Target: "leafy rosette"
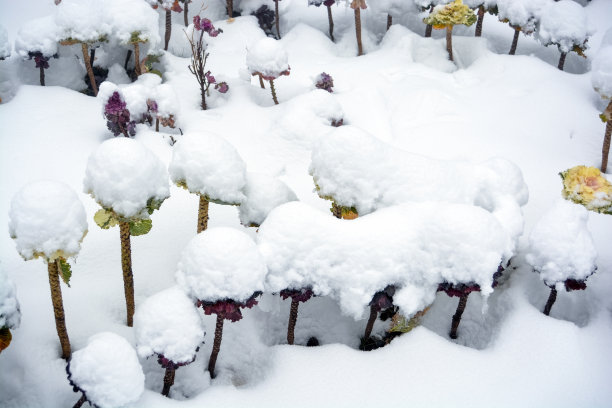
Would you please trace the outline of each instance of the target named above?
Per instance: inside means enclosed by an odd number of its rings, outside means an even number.
[[[612,184],[601,174],[600,170],[596,168],[579,165],[560,173],[563,183],[562,195],[565,199],[584,206],[588,210],[605,214],[612,214]]]
[[[315,296],[311,288],[304,288],[300,289],[287,289],[281,290],[279,294],[283,300],[290,298],[299,302],[304,302],[308,301],[311,297]]]
[[[215,314],[233,322],[238,321],[242,319],[242,313],[240,309],[245,308],[249,309],[258,304],[258,302],[256,298],[263,293],[260,291],[256,291],[246,301],[237,301],[230,299],[219,300],[214,302],[200,301],[196,303],[198,307],[202,307],[206,315],[210,315]]]
[[[431,14],[425,18],[423,20],[425,24],[431,25],[436,29],[443,29],[447,27],[462,24],[468,26],[470,26],[476,22],[477,18],[473,10],[466,5],[463,4],[462,0],[455,0],[455,1],[446,5],[442,5],[436,6]]]

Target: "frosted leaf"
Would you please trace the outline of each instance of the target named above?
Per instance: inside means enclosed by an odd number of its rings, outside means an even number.
[[[274,177],[263,174],[249,172],[247,175],[247,181],[245,191],[246,198],[240,205],[239,210],[240,222],[246,226],[259,226],[265,219],[270,211],[282,204],[292,201],[297,201],[297,196],[286,184]]]

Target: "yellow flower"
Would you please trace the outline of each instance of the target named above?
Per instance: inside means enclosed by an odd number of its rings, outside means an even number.
[[[579,165],[560,173],[563,180],[563,189],[562,194],[564,198],[584,206],[589,210],[602,213],[612,214],[612,184],[605,178],[601,174],[600,169]]]

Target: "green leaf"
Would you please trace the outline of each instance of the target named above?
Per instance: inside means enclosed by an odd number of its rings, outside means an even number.
[[[69,281],[71,277],[72,273],[70,264],[64,259],[60,257],[59,261],[59,265],[62,279],[67,286],[70,287]]]
[[[101,209],[95,213],[94,218],[95,223],[102,229],[108,229],[117,225],[118,225],[118,221],[115,214],[111,211],[105,209]]]
[[[152,222],[150,219],[131,221],[129,221],[130,231],[130,235],[135,236],[143,235],[148,233],[151,230],[152,226]]]
[[[161,206],[164,200],[165,199],[159,200],[157,200],[153,198],[149,198],[147,202],[146,207],[149,214],[150,215],[156,210],[158,210]]]

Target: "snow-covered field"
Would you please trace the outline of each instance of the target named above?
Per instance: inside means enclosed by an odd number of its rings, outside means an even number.
[[[223,202],[247,194],[248,208],[210,203],[208,228],[229,227],[250,235],[276,279],[273,283],[307,282],[322,294],[300,304],[293,347],[286,343],[290,301],[266,291],[238,322],[226,321],[214,380],[207,370],[215,333],[215,316],[202,316],[206,334],[194,362],[178,369],[169,399],[161,395],[164,373],[156,357],[138,358],[145,375],[145,390],[132,407],[346,407],[369,406],[468,407],[609,407],[612,400],[612,245],[612,216],[591,212],[574,216],[560,207],[562,183],[558,173],[579,164],[599,167],[605,126],[598,116],[607,105],[592,88],[590,63],[612,22],[612,0],[583,1],[592,32],[586,59],[569,52],[564,71],[557,70],[558,49],[521,34],[516,55],[507,55],[515,31],[487,13],[481,38],[474,38],[474,27],[455,27],[453,41],[454,63],[448,60],[443,31],[434,30],[433,38],[424,38],[425,26],[416,14],[395,15],[388,32],[386,12],[374,5],[362,11],[364,56],[357,57],[353,11],[342,2],[334,7],[335,43],[329,39],[326,7],[308,7],[306,0],[280,0],[281,47],[286,51],[291,72],[274,80],[279,105],[247,69],[247,52],[265,35],[254,16],[241,16],[227,23],[223,0],[206,0],[203,15],[224,31],[209,41],[207,70],[230,86],[228,93],[211,92],[206,112],[201,110],[199,85],[188,69],[190,51],[180,13],[173,13],[173,31],[169,49],[156,66],[176,95],[164,100],[175,112],[177,128],[136,125],[136,138],[168,167],[173,159],[173,141],[200,133],[213,133],[225,140],[209,139],[222,154],[209,157],[227,168],[226,180],[205,193]],[[70,407],[81,397],[69,384],[56,332],[45,263],[40,259],[24,262],[8,232],[11,199],[28,183],[39,180],[61,181],[75,190],[87,213],[88,232],[72,265],[71,288],[61,283],[66,322],[73,353],[86,348],[92,335],[111,331],[120,353],[104,347],[105,336],[96,338],[108,361],[128,359],[121,337],[136,349],[139,336],[126,322],[118,228],[100,229],[92,219],[101,206],[83,189],[89,157],[105,140],[114,138],[103,115],[104,100],[83,94],[86,74],[79,46],[60,46],[60,59],[50,59],[45,88],[39,85],[39,70],[15,52],[0,64],[0,204],[0,297],[11,293],[3,275],[14,281],[22,318],[9,347],[0,353],[0,408]],[[198,196],[170,182],[170,195],[152,215],[152,231],[131,239],[136,311],[152,296],[176,285],[175,273],[187,262],[182,252],[196,235]],[[368,316],[367,299],[381,287],[380,277],[380,273],[406,285],[396,296],[402,309],[416,311],[435,299],[419,327],[372,352],[358,350]],[[489,267],[491,254],[504,261],[515,255],[493,293],[471,294],[455,341],[448,334],[458,298],[414,289],[428,287],[417,278],[395,279],[397,267],[424,274],[418,265],[447,261],[445,280],[466,276],[477,283],[489,283],[478,268]],[[597,254],[597,272],[588,278],[586,290],[560,291],[549,317],[541,313],[550,291],[526,260],[539,259],[547,248],[528,239],[538,220],[549,214],[533,239],[559,240],[559,260],[590,260],[589,231]],[[1,1],[0,20],[12,44],[20,27],[29,20],[54,13],[53,0]],[[341,191],[341,205],[358,207],[365,215],[356,220],[336,220],[329,211],[330,202],[318,196],[312,175],[321,179],[320,192]],[[191,251],[188,256],[205,264],[232,262],[247,269],[254,249],[240,243],[246,255],[219,244],[210,260]],[[97,63],[119,62],[112,77],[116,83],[125,82],[124,51],[97,53]],[[243,299],[259,288],[250,276],[227,286]],[[288,203],[258,229],[240,224],[259,223],[268,207],[296,198],[302,203]],[[321,71],[333,76],[334,92],[330,94],[313,86]],[[369,151],[347,143],[327,143],[336,136],[350,138],[350,129]],[[256,9],[262,0],[234,0],[235,9]],[[344,186],[352,185],[366,197],[352,202]],[[377,320],[372,334],[382,336],[390,322]],[[303,275],[279,278],[287,264]],[[303,347],[313,335],[321,342],[319,347]],[[201,291],[214,293],[217,275]],[[188,8],[193,16],[203,3],[195,0]],[[578,235],[582,246],[564,245]],[[163,12],[158,13],[163,47]],[[132,362],[116,376],[134,371]],[[330,126],[342,117],[343,127]],[[559,213],[558,224],[549,215]]]

